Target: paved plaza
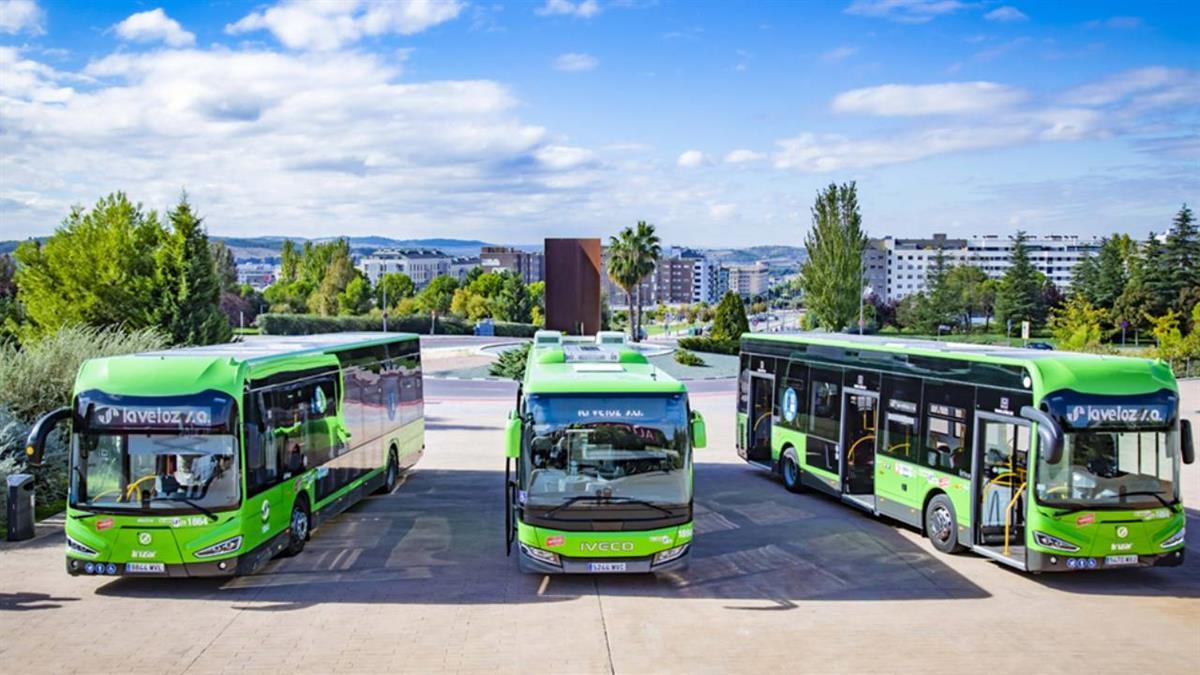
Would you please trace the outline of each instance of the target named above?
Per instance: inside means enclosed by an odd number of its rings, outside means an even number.
[[[1130,672],[1194,672],[1200,652],[1200,511],[1189,511],[1188,562],[1182,568],[1071,575],[1025,575],[973,555],[938,555],[917,531],[869,517],[821,496],[788,494],[777,481],[737,459],[732,440],[733,384],[727,381],[696,383],[693,404],[708,418],[710,447],[696,453],[696,543],[690,570],[658,576],[550,577],[523,575],[504,554],[501,426],[516,390],[509,383],[428,380],[427,455],[396,493],[371,498],[322,527],[299,557],[273,562],[258,575],[228,580],[152,580],[70,577],[64,573],[61,530],[0,551],[0,654],[7,672],[332,672],[355,671],[522,673],[773,672]],[[1200,507],[1200,472],[1195,464],[1185,472],[1185,502]],[[1200,409],[1200,383],[1186,384],[1186,410]]]

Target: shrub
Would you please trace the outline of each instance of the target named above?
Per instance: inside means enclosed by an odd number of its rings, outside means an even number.
[[[285,314],[271,313],[259,315],[256,320],[256,324],[266,335],[304,335],[324,333],[367,331],[382,331],[382,316],[332,316],[326,317],[304,314]],[[388,318],[388,332],[408,332],[429,335],[430,317],[423,315],[412,315]],[[473,333],[473,327],[456,318],[450,317],[439,317],[436,328],[436,334],[468,335]]]
[[[540,330],[541,326],[533,324],[493,321],[494,331],[494,335],[498,337],[532,338],[536,331]]]
[[[685,366],[702,367],[706,365],[705,361],[693,352],[683,349],[677,349],[674,353],[674,360],[678,363]]]
[[[503,351],[498,358],[489,368],[489,373],[494,376],[502,377],[518,381],[523,380],[529,352],[533,343],[525,343],[521,346]]]
[[[734,355],[738,354],[740,346],[739,339],[718,339],[707,336],[698,337],[687,337],[679,339],[678,344],[681,349],[699,352]]]
[[[88,359],[161,349],[166,345],[166,337],[154,329],[124,330],[118,327],[98,328],[83,326],[65,326],[52,333],[27,341],[20,349],[14,343],[0,344],[0,408],[6,408],[19,420],[31,423],[39,416],[57,407],[68,405],[75,378],[82,363]]]

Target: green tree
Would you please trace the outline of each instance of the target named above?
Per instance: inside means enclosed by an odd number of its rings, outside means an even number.
[[[527,288],[519,274],[509,272],[504,274],[503,285],[496,301],[496,313],[495,318],[504,321],[523,323],[530,323],[532,319],[533,302]]]
[[[1042,297],[1044,277],[1034,267],[1029,258],[1026,242],[1028,238],[1024,231],[1018,231],[1015,237],[1010,266],[1001,280],[996,299],[995,312],[997,320],[1002,323],[1011,321],[1015,327],[1023,321],[1030,321],[1033,326],[1041,325],[1044,315],[1044,309]]]
[[[172,229],[157,252],[157,278],[162,292],[156,314],[157,322],[174,344],[201,345],[227,342],[233,334],[230,325],[220,308],[222,285],[212,258],[212,250],[201,220],[183,194],[177,205],[167,215]]]
[[[1052,312],[1049,321],[1049,327],[1060,349],[1071,351],[1099,353],[1107,353],[1113,350],[1104,343],[1105,327],[1111,320],[1106,309],[1093,306],[1082,294],[1075,294],[1062,307]]]
[[[1069,289],[1072,296],[1079,296],[1091,303],[1097,302],[1096,293],[1099,286],[1099,269],[1097,257],[1089,255],[1078,262],[1072,269],[1072,276]]]
[[[740,340],[742,334],[749,332],[749,325],[742,300],[737,294],[729,291],[721,300],[716,309],[710,334],[712,339],[722,341],[735,341]]]
[[[130,202],[124,193],[119,192],[100,199],[90,211],[77,206],[44,245],[34,241],[24,242],[16,249],[18,297],[34,333],[44,334],[68,324],[84,324],[99,327],[122,325],[130,329],[153,326],[160,295],[156,272],[155,252],[166,235],[156,214]]]
[[[411,278],[403,273],[388,273],[380,276],[379,282],[375,285],[375,301],[377,306],[386,309],[396,306],[402,299],[414,297],[415,286]]]
[[[210,241],[212,257],[217,276],[223,292],[237,292],[238,280],[236,262],[233,252],[223,241]]]
[[[954,307],[961,316],[960,321],[966,331],[971,331],[974,316],[989,316],[994,299],[994,290],[986,273],[978,267],[971,265],[958,265],[948,272],[946,282],[949,288],[949,293],[954,299]]]
[[[354,276],[347,284],[344,290],[337,295],[338,315],[356,315],[365,314],[370,308],[372,300],[372,290],[368,279],[360,273]]]
[[[613,282],[625,292],[629,318],[628,324],[631,342],[636,340],[636,324],[633,318],[636,313],[633,297],[635,289],[640,285],[641,275],[637,264],[635,246],[635,234],[633,228],[626,227],[618,235],[610,237],[608,251],[607,274]]]
[[[436,312],[439,316],[449,314],[454,293],[458,288],[458,281],[453,277],[446,275],[442,275],[433,279],[415,298],[418,306],[425,312]]]
[[[808,257],[801,269],[801,282],[807,310],[818,326],[830,331],[842,331],[858,318],[862,287],[862,254],[868,240],[862,229],[855,182],[840,185],[832,184],[818,194],[812,210],[813,224],[805,241]]]
[[[326,271],[316,292],[308,298],[308,307],[311,312],[323,316],[333,316],[342,312],[340,297],[352,282],[362,274],[352,264],[348,249],[326,248],[322,246],[312,250],[321,260],[320,264]],[[326,251],[331,257],[327,265],[322,261]],[[314,265],[309,271],[317,269]],[[369,293],[369,284],[366,291]]]
[[[1174,218],[1167,236],[1161,260],[1163,281],[1164,300],[1168,307],[1185,317],[1189,316],[1197,298],[1196,289],[1200,288],[1200,237],[1194,215],[1190,208],[1185,203]]]
[[[285,284],[289,284],[296,281],[298,273],[300,257],[296,250],[295,245],[290,239],[285,239],[282,244],[281,251],[281,262],[280,275],[278,281]]]
[[[1131,241],[1128,235],[1115,235],[1102,240],[1097,259],[1097,273],[1094,305],[1104,310],[1111,311],[1129,281],[1128,259]]]

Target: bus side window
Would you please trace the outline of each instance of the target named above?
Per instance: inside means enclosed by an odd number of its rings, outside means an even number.
[[[249,496],[257,495],[278,482],[278,474],[277,457],[273,442],[272,428],[263,404],[263,395],[257,392],[246,394],[246,421],[244,425],[247,491]]]
[[[786,428],[803,431],[808,418],[806,402],[808,401],[808,365],[801,361],[780,359],[779,390],[776,397],[776,404],[780,411],[780,424]],[[794,396],[795,411],[791,411],[794,415],[793,419],[788,420],[789,388]]]
[[[919,459],[928,467],[965,477],[971,476],[972,457],[969,415],[974,406],[974,393],[971,387],[926,381],[925,386],[925,413],[926,441],[923,454]],[[960,407],[961,402],[970,402],[971,409]],[[951,405],[952,401],[960,405]]]
[[[836,443],[839,437],[840,407],[840,389],[841,373],[813,368],[811,372],[811,403],[808,429],[812,434]]]

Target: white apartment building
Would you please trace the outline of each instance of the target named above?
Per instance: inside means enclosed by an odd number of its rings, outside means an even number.
[[[375,284],[383,274],[402,273],[410,277],[417,289],[421,289],[438,276],[451,274],[454,259],[441,251],[433,249],[380,249],[369,256],[365,256],[359,260],[357,267]]]
[[[752,265],[736,266],[728,266],[728,289],[744,298],[749,298],[765,294],[769,288],[769,276],[768,271],[769,267],[766,262],[759,261]]]
[[[968,264],[978,267],[991,278],[1000,279],[1011,265],[1013,240],[1008,236],[992,235],[964,238],[948,238],[943,234],[935,234],[931,239],[900,239],[889,237],[871,241],[864,256],[864,271],[869,285],[885,284],[885,289],[876,290],[875,295],[888,300],[898,300],[925,289],[928,274],[932,272],[940,248],[948,265]],[[1071,235],[1049,235],[1029,238],[1026,242],[1030,260],[1034,267],[1064,291],[1070,283],[1072,269],[1082,259],[1096,253],[1100,245],[1099,237],[1082,237]],[[879,265],[885,266],[886,274],[881,273]]]

